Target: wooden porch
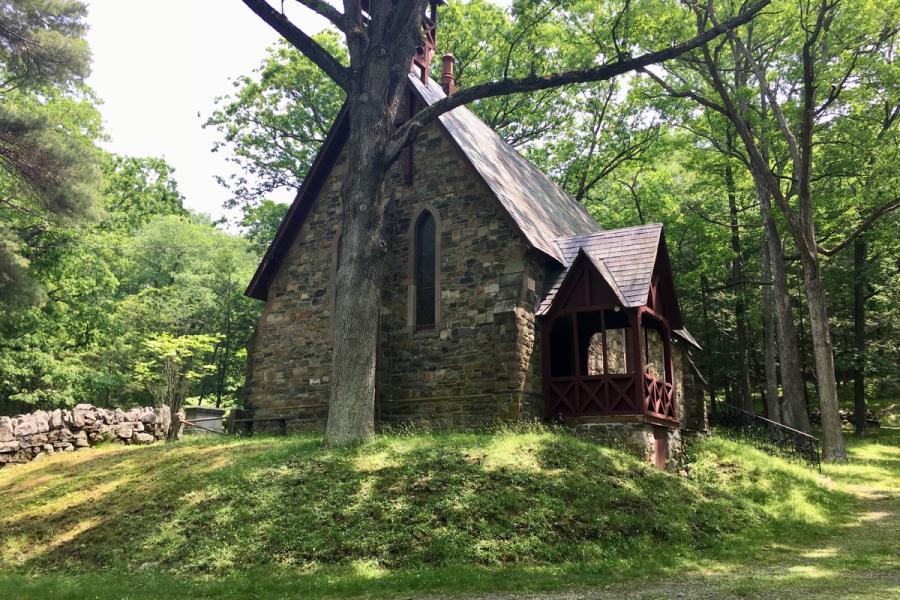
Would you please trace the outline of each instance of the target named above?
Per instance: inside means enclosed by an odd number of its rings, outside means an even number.
[[[632,420],[637,417],[650,422],[673,427],[678,424],[675,402],[674,372],[671,355],[671,332],[664,319],[645,307],[626,311],[619,308],[594,307],[587,310],[573,311],[546,322],[543,335],[544,361],[544,390],[546,418],[557,420],[582,420],[586,417],[626,417],[620,420]],[[606,330],[606,312],[621,313],[628,322],[627,326]],[[626,338],[624,346],[609,342],[608,335]],[[560,333],[561,328],[571,329],[571,333]],[[599,331],[593,326],[599,318]],[[653,326],[641,326],[652,322]]]
[[[634,278],[617,277],[604,261],[580,248],[545,300],[541,314],[542,359],[545,414],[548,419],[572,422],[599,421],[640,421],[671,428],[678,427],[678,417],[674,366],[672,356],[672,330],[680,326],[680,314],[675,297],[668,260],[661,237],[643,245],[649,248],[654,241],[660,249],[643,266],[645,284],[633,285]],[[617,266],[619,272],[627,275],[632,269],[627,265]],[[622,282],[629,285],[623,293]]]

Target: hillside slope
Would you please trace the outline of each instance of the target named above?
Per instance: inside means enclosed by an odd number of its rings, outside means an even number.
[[[778,543],[801,543],[826,536],[837,524],[852,519],[853,495],[829,478],[722,439],[709,438],[692,445],[688,476],[658,472],[626,453],[580,440],[558,431],[539,429],[493,433],[385,435],[361,447],[345,450],[323,449],[320,437],[309,435],[278,438],[212,438],[148,447],[105,446],[0,471],[0,572],[21,574],[117,572],[192,579],[232,575],[309,577],[309,586],[326,586],[343,578],[369,590],[373,582],[397,577],[397,585],[417,585],[425,589],[477,589],[479,577],[487,588],[542,586],[549,574],[558,585],[668,572],[684,565],[738,562],[750,552]]]

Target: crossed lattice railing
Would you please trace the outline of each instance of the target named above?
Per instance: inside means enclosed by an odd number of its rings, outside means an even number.
[[[660,380],[648,373],[644,373],[644,400],[647,414],[657,416],[668,419],[676,419],[675,409],[674,388],[673,384]]]
[[[620,375],[571,377],[556,377],[551,380],[549,388],[549,415],[582,416],[634,414],[641,414],[641,408],[635,398],[635,376],[628,374]]]

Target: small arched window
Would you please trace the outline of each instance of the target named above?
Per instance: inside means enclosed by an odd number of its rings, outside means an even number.
[[[415,330],[431,329],[435,327],[437,261],[436,250],[436,223],[433,214],[426,210],[420,216],[415,227],[414,273],[415,277]]]

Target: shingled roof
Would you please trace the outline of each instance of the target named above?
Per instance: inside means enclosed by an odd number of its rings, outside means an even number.
[[[531,245],[562,263],[564,258],[556,241],[562,237],[595,232],[602,230],[583,206],[573,199],[550,178],[508,144],[491,128],[464,106],[439,116],[439,120],[452,139],[501,204],[521,233]],[[410,81],[421,98],[429,105],[445,97],[443,89],[431,79],[424,83],[410,73]]]
[[[599,263],[603,268],[597,269],[613,290],[617,291],[625,307],[637,307],[646,304],[650,288],[651,279],[662,237],[663,226],[658,223],[559,238],[556,242],[562,255],[565,268],[552,282],[537,311],[539,315],[546,314],[576,257],[582,252],[592,259],[595,266]]]
[[[585,234],[602,230],[585,208],[573,199],[545,174],[508,144],[493,130],[465,107],[458,107],[440,116],[438,120],[453,142],[496,198],[500,207],[509,217],[513,225],[530,245],[564,265],[565,260],[562,249],[555,241],[562,237]],[[330,167],[341,151],[347,135],[346,106],[341,112],[304,182],[248,287],[246,294],[257,299],[266,299],[270,282],[310,211]],[[412,88],[422,100],[429,105],[446,96],[443,89],[431,78],[425,83],[411,73],[409,79]]]

